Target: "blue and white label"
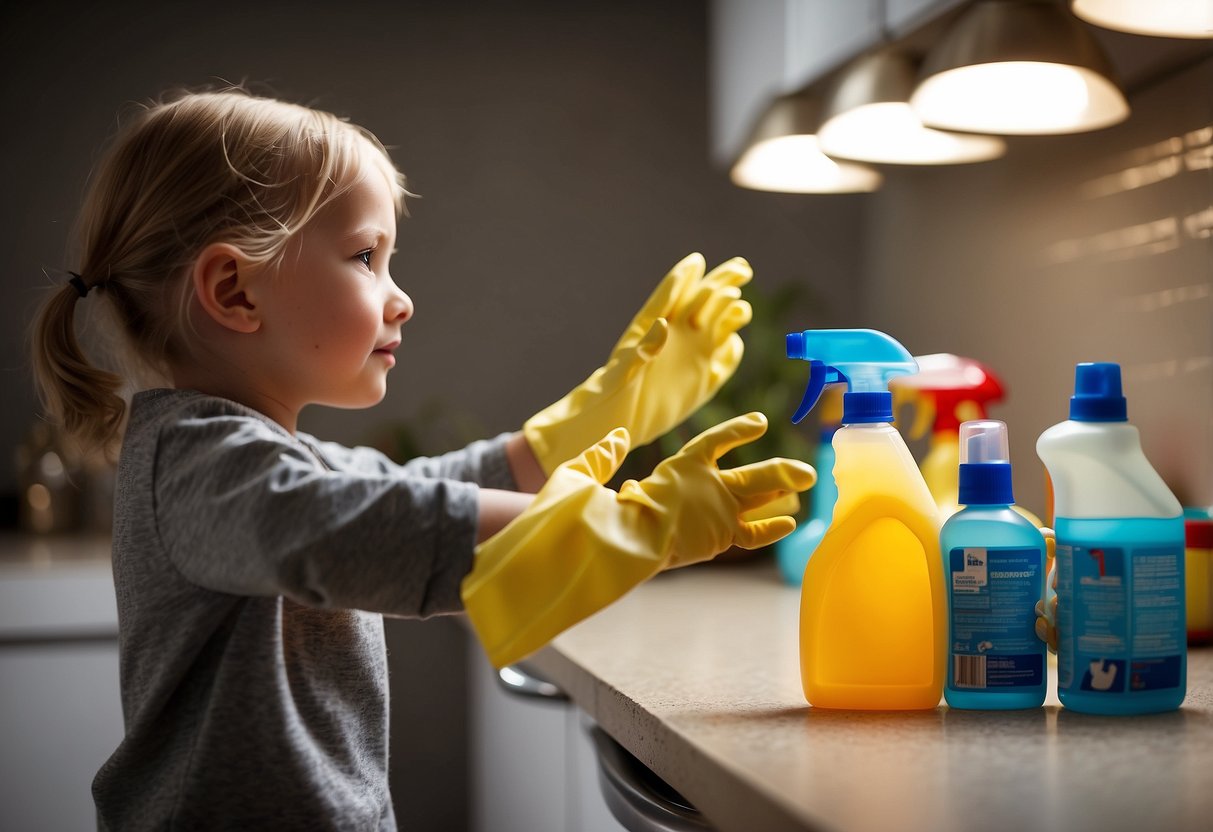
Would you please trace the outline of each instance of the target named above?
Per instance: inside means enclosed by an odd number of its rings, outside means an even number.
[[[1182,569],[1183,549],[1175,547],[1088,546],[1059,542],[1057,549],[1058,573],[1058,628],[1062,641],[1058,659],[1059,689],[1112,694],[1173,688],[1180,686],[1186,634],[1183,605]]]
[[[1035,604],[1041,593],[1043,574],[1042,551],[1034,548],[1002,548],[956,547],[949,552],[949,584],[951,684],[954,688],[978,690],[1003,690],[1020,687],[1034,687],[1043,684],[1045,671],[1043,646],[1035,634]]]

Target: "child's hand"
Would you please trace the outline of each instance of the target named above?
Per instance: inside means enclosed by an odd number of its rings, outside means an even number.
[[[766,417],[752,412],[705,431],[660,465],[645,480],[626,482],[617,493],[606,486],[630,449],[627,430],[618,428],[554,472],[528,509],[476,549],[474,568],[463,582],[462,595],[469,618],[491,662],[499,667],[523,658],[572,625],[594,613],[664,569],[710,559],[734,544],[751,549],[774,542],[796,528],[792,517],[777,516],[751,521],[742,515],[812,486],[817,477],[811,466],[799,461],[772,459],[732,469],[719,469],[716,461],[729,450],[757,439],[766,431]]]
[[[737,331],[751,320],[750,304],[740,298],[741,287],[753,277],[748,263],[739,257],[728,261],[705,276],[703,256],[692,253],[669,272],[619,339],[607,362],[576,389],[526,422],[524,429],[529,444],[547,473],[617,426],[627,427],[635,445],[647,444],[679,424],[713,396],[735,370],[742,357],[743,345]]]

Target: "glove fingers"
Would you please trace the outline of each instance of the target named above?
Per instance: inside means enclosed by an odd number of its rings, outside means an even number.
[[[785,515],[795,517],[800,511],[801,505],[798,493],[793,491],[775,491],[761,494],[743,497],[737,500],[743,521],[755,521],[771,517]]]
[[[617,427],[596,443],[585,450],[577,457],[561,466],[588,476],[600,484],[604,484],[612,478],[624,460],[630,447],[630,436],[626,428]]]
[[[643,359],[642,363],[653,359],[661,352],[668,338],[669,328],[667,320],[663,317],[658,317],[650,327],[648,331],[635,348],[638,356]]]
[[[701,283],[702,287],[692,306],[693,310],[689,314],[689,321],[695,329],[700,329],[710,326],[727,308],[732,303],[740,300],[741,294],[741,289],[733,286],[725,286],[716,288]]]
[[[753,274],[750,264],[743,257],[735,257],[718,265],[705,276],[703,282],[718,286],[732,286],[739,287],[743,286],[751,281]]]
[[[779,516],[771,518],[749,522],[740,523],[734,535],[734,544],[744,549],[757,549],[771,544],[785,537],[796,529],[796,521],[790,516]]]
[[[654,320],[659,317],[669,318],[678,307],[687,286],[695,284],[703,273],[704,263],[702,255],[693,252],[671,268],[637,313],[627,329],[613,348],[613,353],[632,345],[646,333]]]
[[[679,454],[701,454],[714,461],[733,449],[753,441],[765,434],[767,427],[767,418],[760,412],[755,411],[735,417],[706,430],[688,442]]]
[[[722,298],[718,303],[717,308],[704,314],[705,325],[712,327],[712,340],[717,343],[724,340],[728,335],[739,330],[749,324],[752,318],[752,307],[747,301],[740,299],[730,299]]]
[[[662,314],[668,318],[680,314],[680,310],[692,299],[697,288],[703,278],[706,264],[702,254],[696,252],[687,256],[673,267],[663,283],[670,282],[670,292],[667,306]]]
[[[774,493],[802,492],[810,488],[816,483],[817,477],[815,469],[805,462],[783,458],[770,458],[759,462],[719,471],[722,480],[736,498],[747,498]]]

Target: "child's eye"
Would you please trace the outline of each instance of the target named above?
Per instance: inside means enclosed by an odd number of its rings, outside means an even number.
[[[369,249],[360,253],[355,257],[358,259],[369,269],[371,266],[371,259],[374,253],[374,249]]]

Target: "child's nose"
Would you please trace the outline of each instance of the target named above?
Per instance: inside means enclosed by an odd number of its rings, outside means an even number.
[[[393,283],[392,289],[385,310],[385,319],[391,322],[398,322],[403,323],[411,318],[414,312],[414,305],[411,297]]]

